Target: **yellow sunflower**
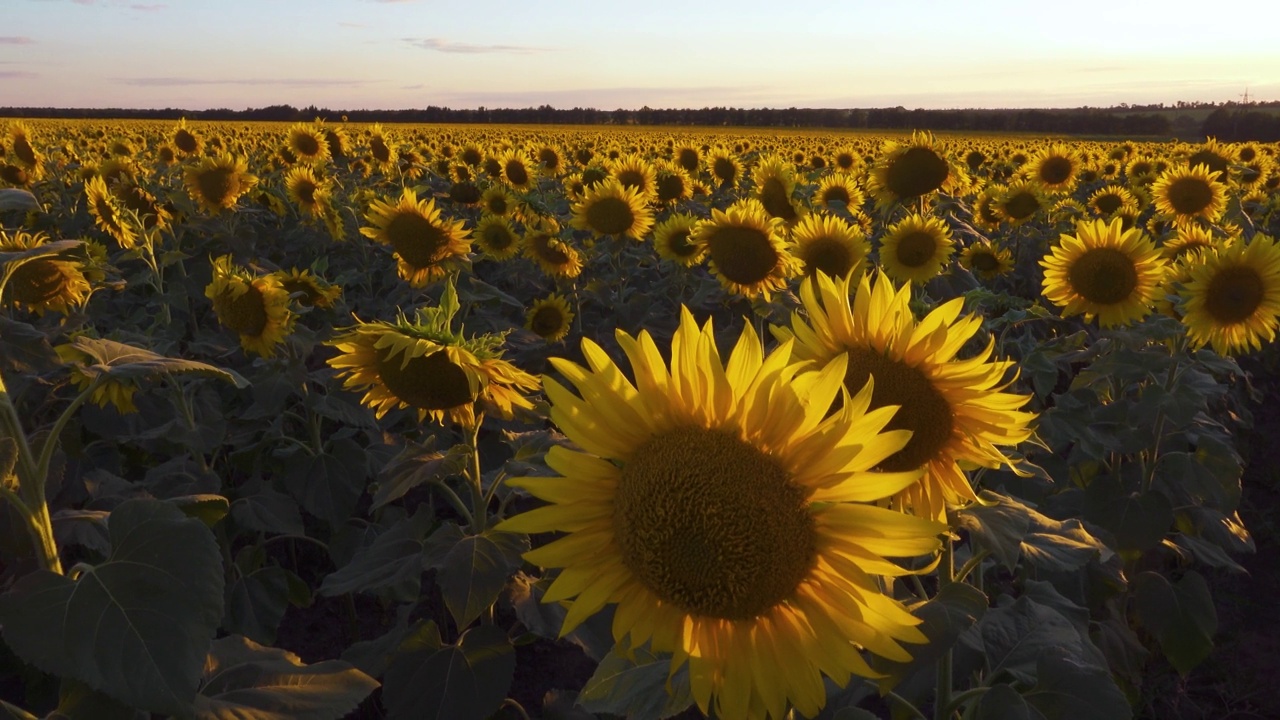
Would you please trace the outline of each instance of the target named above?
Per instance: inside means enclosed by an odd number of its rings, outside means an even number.
[[[1039,262],[1044,269],[1043,292],[1046,299],[1063,309],[1064,317],[1082,313],[1091,321],[1096,314],[1101,327],[1121,326],[1140,320],[1150,312],[1150,306],[1158,298],[1165,271],[1165,263],[1151,240],[1139,229],[1124,230],[1122,220],[1114,219],[1110,223],[1100,220],[1078,222],[1075,236],[1063,233],[1049,255]]]
[[[536,179],[533,173],[533,165],[521,150],[511,148],[498,155],[496,161],[501,171],[500,175],[501,179],[513,188],[519,191],[526,191],[532,188]]]
[[[538,264],[541,269],[550,277],[572,279],[580,274],[583,266],[580,253],[560,237],[561,229],[558,222],[554,218],[546,217],[535,217],[526,222],[526,230],[521,245],[524,255]]]
[[[963,297],[942,304],[918,322],[910,307],[910,285],[897,289],[885,274],[850,276],[836,280],[820,274],[802,283],[801,296],[808,319],[794,312],[790,329],[774,327],[774,334],[784,340],[794,337],[796,357],[824,365],[834,358],[846,357],[845,386],[851,392],[860,391],[872,379],[871,409],[899,406],[887,428],[912,431],[908,444],[879,462],[878,468],[894,472],[925,468],[924,477],[893,496],[893,506],[925,518],[943,521],[947,506],[967,503],[977,499],[963,471],[968,468],[1010,466],[1009,457],[999,448],[1012,447],[1029,438],[1034,414],[1020,410],[1030,397],[1006,392],[1013,361],[991,360],[995,339],[991,336],[984,351],[961,360],[956,354],[981,330],[982,318],[978,315],[961,316]]]
[[[264,357],[273,357],[276,348],[293,330],[295,316],[289,305],[290,296],[276,275],[255,276],[250,272],[233,264],[230,254],[215,258],[212,265],[213,275],[212,280],[205,290],[205,296],[212,301],[215,314],[222,325],[238,334],[242,348],[247,352],[252,352]]]
[[[138,387],[133,379],[127,380],[105,375],[92,376],[84,371],[83,367],[97,362],[96,358],[69,343],[53,348],[58,356],[69,368],[71,382],[82,392],[89,389],[97,379],[98,384],[90,395],[89,400],[101,408],[111,405],[121,414],[130,414],[138,411],[133,399]]]
[[[703,220],[696,226],[692,242],[707,254],[712,271],[728,292],[754,298],[762,295],[767,301],[773,292],[782,290],[799,269],[800,262],[787,252],[784,242],[785,225],[781,219],[770,216],[758,201],[747,199],[735,203],[725,210],[713,209],[711,218]]]
[[[742,164],[736,154],[724,149],[720,149],[713,152],[707,161],[707,167],[716,185],[722,188],[733,188],[742,180],[743,174]]]
[[[1004,221],[1015,227],[1032,220],[1040,213],[1046,210],[1050,204],[1048,199],[1038,184],[1019,180],[1010,184],[1003,192],[994,205]]]
[[[655,199],[658,203],[665,204],[691,199],[693,192],[693,180],[682,166],[667,162],[658,165],[656,170]]]
[[[706,248],[697,244],[692,241],[692,234],[699,221],[695,216],[678,213],[672,215],[655,227],[653,233],[653,241],[656,252],[661,257],[687,267],[700,263],[705,256]]]
[[[624,186],[635,189],[642,199],[646,202],[657,197],[657,171],[654,165],[639,154],[631,153],[610,161],[607,165],[607,172]],[[591,182],[586,182],[588,189],[597,183]]]
[[[463,221],[452,221],[442,216],[433,199],[419,201],[413,188],[405,188],[397,204],[381,200],[371,202],[365,218],[373,227],[362,227],[360,231],[362,235],[393,248],[400,277],[416,288],[424,287],[463,267],[471,246]]]
[[[97,227],[109,235],[123,250],[136,246],[138,237],[137,232],[130,221],[123,214],[117,200],[101,176],[96,176],[85,182],[85,191],[89,209]]]
[[[973,222],[980,229],[990,231],[996,230],[1003,223],[1005,218],[999,207],[999,202],[1004,192],[1004,188],[998,185],[989,185],[980,191],[974,202],[972,213]]]
[[[485,256],[496,261],[501,261],[509,259],[517,255],[520,251],[520,240],[513,229],[509,220],[504,217],[487,213],[482,215],[480,220],[473,232],[473,239]]]
[[[929,196],[938,191],[953,193],[965,184],[961,169],[953,165],[936,145],[933,136],[929,133],[913,132],[911,142],[885,141],[880,156],[872,167],[867,183],[869,191],[875,199],[878,208],[887,209],[896,203]]]
[[[527,311],[525,328],[533,332],[548,342],[557,342],[565,338],[569,333],[574,316],[566,299],[558,294],[553,294],[545,298],[535,301]]]
[[[1090,195],[1087,201],[1087,205],[1091,212],[1097,217],[1108,219],[1119,212],[1128,211],[1136,214],[1140,208],[1138,198],[1125,187],[1116,185],[1110,185],[1100,188]]]
[[[803,264],[803,271],[806,276],[811,276],[820,271],[832,277],[844,277],[852,272],[861,276],[865,269],[867,255],[870,251],[870,242],[862,231],[838,216],[822,214],[811,214],[799,221],[791,230],[792,252]]]
[[[795,174],[792,164],[783,158],[776,156],[769,156],[762,159],[752,171],[753,190],[751,195],[761,203],[770,216],[781,219],[789,225],[794,223],[799,219],[800,215],[792,199],[796,185]]]
[[[306,216],[317,217],[324,211],[322,202],[324,193],[328,188],[328,182],[318,178],[310,165],[301,165],[290,169],[284,176],[284,183],[286,191],[289,197]]]
[[[502,335],[484,335],[467,339],[450,328],[459,306],[453,284],[448,282],[438,307],[420,309],[412,321],[401,313],[395,322],[360,323],[343,331],[327,343],[342,353],[326,362],[344,379],[343,388],[365,392],[361,403],[373,409],[378,420],[395,408],[414,408],[420,423],[428,417],[441,424],[447,421],[472,428],[477,421],[476,410],[510,420],[517,410],[532,410],[532,404],[523,394],[538,389],[538,380],[501,358]]]
[[[202,138],[188,126],[185,118],[180,118],[179,122],[170,135],[170,141],[173,147],[181,157],[191,157],[201,154],[204,144]]]
[[[328,159],[330,154],[330,148],[325,133],[313,125],[305,123],[296,123],[288,130],[287,146],[299,162],[318,163]]]
[[[923,284],[940,274],[949,262],[955,248],[949,227],[937,217],[912,214],[889,227],[881,242],[878,261],[886,273],[896,281]]]
[[[852,176],[842,173],[833,173],[822,178],[813,197],[812,203],[818,208],[823,208],[834,202],[840,202],[851,211],[859,210],[865,202],[865,196]]]
[[[1280,319],[1280,244],[1267,235],[1257,234],[1247,244],[1240,241],[1201,254],[1198,262],[1191,262],[1188,280],[1184,283],[1185,313],[1182,319],[1192,343],[1198,347],[1210,344],[1219,355],[1232,355],[1261,349],[1263,342],[1273,342]]]
[[[571,226],[581,230],[588,230],[595,236],[625,236],[641,242],[653,226],[654,217],[638,188],[623,185],[615,176],[587,188],[584,197],[571,206]]]
[[[197,163],[187,167],[184,174],[184,181],[188,193],[199,206],[214,214],[233,208],[240,197],[252,189],[258,183],[258,177],[248,173],[247,161],[223,152],[215,155],[205,156]]]
[[[990,280],[1010,272],[1013,268],[1013,260],[1011,252],[1006,248],[995,246],[988,241],[983,240],[972,243],[961,253],[960,262],[962,266],[982,279]]]
[[[1055,143],[1041,150],[1024,166],[1023,173],[1026,178],[1038,184],[1049,193],[1070,192],[1076,183],[1082,164],[1079,154],[1069,146],[1059,143]]]
[[[43,155],[35,149],[32,139],[32,131],[27,125],[21,122],[14,122],[9,126],[8,133],[9,141],[6,156],[16,159],[18,165],[33,179],[39,180],[43,175]]]
[[[619,330],[615,335],[630,360],[634,383],[595,342],[581,343],[590,369],[554,357],[551,363],[578,391],[544,378],[554,423],[585,452],[556,447],[547,454],[547,464],[560,475],[508,481],[551,504],[502,521],[498,530],[527,533],[568,532],[565,536],[525,554],[528,561],[561,570],[543,598],[549,602],[573,600],[561,631],[565,634],[608,604],[615,604],[612,634],[621,647],[673,653],[669,675],[687,664],[693,697],[701,710],[716,717],[782,720],[791,705],[804,716],[815,717],[825,702],[824,675],[843,687],[853,675],[874,676],[860,649],[902,662],[910,658],[903,644],[927,642],[915,618],[898,602],[884,595],[873,575],[900,576],[910,572],[886,558],[935,554],[945,526],[868,504],[910,485],[917,474],[865,472],[904,444],[904,433],[880,433],[890,414],[887,410],[867,412],[869,389],[828,415],[846,368],[839,360],[798,378],[788,342],[765,357],[749,324],[725,364],[717,351],[710,321],[700,329],[686,309],[672,343],[670,369],[647,331],[634,338]]]
[[[331,284],[326,280],[314,274],[308,269],[300,269],[294,268],[287,272],[281,271],[272,274],[278,279],[283,289],[303,307],[313,307],[323,309],[331,309],[342,293],[342,288]]]
[[[397,159],[394,147],[394,141],[378,122],[370,128],[368,141],[370,157],[373,166],[384,172],[393,167]]]
[[[1174,237],[1167,240],[1161,245],[1161,254],[1169,262],[1175,262],[1198,250],[1208,250],[1216,248],[1221,244],[1214,236],[1212,230],[1198,225],[1183,225],[1177,226]]]
[[[49,254],[26,261],[10,274],[9,268],[3,268],[6,281],[3,286],[10,301],[39,315],[51,310],[66,315],[71,307],[83,307],[92,290],[86,271],[86,263],[63,254]],[[44,232],[31,233],[16,230],[12,236],[0,229],[0,253],[19,253],[36,249],[51,240]]]
[[[480,200],[480,205],[483,211],[494,216],[506,218],[511,216],[517,211],[518,199],[503,185],[493,185],[482,192]]]
[[[675,148],[672,156],[673,162],[683,169],[692,176],[696,175],[699,171],[702,160],[700,150],[695,146],[688,144],[681,144]]]
[[[1157,210],[1174,217],[1175,221],[1180,224],[1202,219],[1211,222],[1216,221],[1226,208],[1227,200],[1226,186],[1218,180],[1220,173],[1210,171],[1206,165],[1197,165],[1193,167],[1174,167],[1162,173],[1151,188]]]

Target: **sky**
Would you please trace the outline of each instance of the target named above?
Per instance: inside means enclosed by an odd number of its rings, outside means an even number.
[[[0,106],[236,109],[283,104],[336,110],[494,107],[697,108],[712,106],[862,108],[1068,107],[1239,100],[1246,89],[1253,100],[1280,100],[1280,45],[1257,31],[1280,17],[1271,0],[1216,0],[1212,2],[1104,0],[1041,3],[1034,0],[897,1],[613,0],[150,0],[0,0]]]

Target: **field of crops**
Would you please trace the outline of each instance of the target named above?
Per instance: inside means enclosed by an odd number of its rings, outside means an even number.
[[[917,134],[899,136],[708,129],[360,125],[320,121],[298,124],[0,121],[0,498],[0,694],[7,717],[124,718],[596,718],[1169,718],[1166,677],[1188,676],[1210,656],[1218,623],[1213,579],[1238,571],[1255,544],[1241,519],[1243,443],[1261,398],[1238,358],[1276,372],[1280,293],[1280,146],[1263,144],[1159,144]]]

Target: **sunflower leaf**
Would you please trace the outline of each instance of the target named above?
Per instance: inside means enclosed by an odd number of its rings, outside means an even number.
[[[236,372],[198,361],[167,357],[151,351],[111,340],[79,336],[70,343],[72,348],[87,355],[93,362],[84,367],[84,372],[92,376],[100,373],[120,379],[145,379],[168,374],[195,374],[224,380],[241,389],[248,387],[250,382]]]
[[[678,714],[693,704],[686,664],[671,678],[668,693],[669,657],[656,655],[645,648],[633,649],[630,660],[626,653],[615,648],[600,663],[595,672],[585,685],[578,699],[579,704],[590,712],[615,714],[633,720],[659,720]]]
[[[416,594],[423,567],[422,558],[424,539],[433,520],[431,512],[419,511],[412,517],[401,521],[379,536],[368,546],[357,552],[351,562],[325,577],[319,589],[320,594],[331,596],[352,592],[370,591],[386,587],[406,587]]]
[[[0,190],[0,212],[9,211],[22,211],[39,210],[41,206],[34,194],[27,190],[18,188],[5,188]]]
[[[440,563],[437,578],[445,603],[459,628],[465,628],[496,601],[511,575],[522,566],[521,554],[531,548],[527,534],[487,531],[478,535],[465,537],[453,546]]]
[[[223,614],[223,573],[217,544],[208,528],[166,501],[129,500],[116,507],[108,520],[112,551],[106,563],[87,569],[76,579],[42,570],[23,577],[0,600],[0,616],[5,640],[17,655],[44,671],[81,680],[94,689],[141,709],[168,714],[186,714],[195,696],[207,648]]]
[[[1218,620],[1208,585],[1202,576],[1194,571],[1188,571],[1175,585],[1158,573],[1148,571],[1139,574],[1134,578],[1132,588],[1139,622],[1157,639],[1165,655],[1176,669],[1184,675],[1207,658],[1213,647],[1212,637],[1217,628]]]
[[[481,625],[466,631],[457,644],[434,650],[428,647],[402,654],[395,659],[385,673],[383,696],[390,718],[450,718],[454,720],[483,720],[497,710],[510,689],[516,666],[515,650],[503,629],[492,625]]]

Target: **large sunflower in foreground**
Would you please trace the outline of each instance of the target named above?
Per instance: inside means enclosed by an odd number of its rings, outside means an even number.
[[[771,293],[784,289],[788,279],[798,272],[800,262],[786,250],[783,239],[786,224],[779,218],[771,217],[758,201],[750,199],[737,202],[724,210],[713,209],[711,218],[702,220],[694,230],[693,243],[706,251],[712,271],[729,292],[752,298],[763,295],[767,301]]]
[[[4,289],[8,301],[42,316],[48,310],[67,314],[70,307],[83,306],[92,291],[84,262],[63,254],[50,254],[27,260],[8,276]],[[30,233],[16,230],[11,236],[0,229],[0,253],[21,253],[39,248],[51,240],[44,232]]]
[[[1162,173],[1151,188],[1157,211],[1172,215],[1179,224],[1201,219],[1212,222],[1218,219],[1227,206],[1226,186],[1218,180],[1220,173],[1212,172],[1205,164],[1192,167],[1174,167]]]
[[[592,232],[594,236],[607,236],[628,237],[641,242],[653,226],[654,218],[645,197],[638,188],[624,185],[613,176],[604,181],[587,188],[583,198],[571,206],[571,225],[575,228]]]
[[[206,287],[205,296],[212,301],[215,313],[221,324],[237,333],[244,350],[265,357],[273,356],[276,348],[292,331],[296,317],[289,307],[290,295],[276,275],[255,276],[250,272],[234,265],[230,254],[215,258],[212,265],[213,275],[211,283]]]
[[[954,243],[949,228],[943,220],[935,217],[912,214],[890,227],[881,241],[879,260],[885,272],[895,280],[923,284],[940,274],[949,262],[954,250]]]
[[[1201,254],[1200,262],[1192,263],[1184,287],[1185,313],[1182,319],[1189,337],[1196,346],[1211,345],[1221,356],[1261,349],[1263,341],[1273,342],[1280,319],[1280,244],[1267,235],[1257,234],[1246,244],[1240,241]]]
[[[476,409],[511,420],[516,410],[530,410],[533,405],[523,394],[538,389],[538,380],[501,358],[502,335],[490,334],[467,339],[450,327],[459,306],[452,282],[447,283],[439,307],[420,309],[412,321],[402,314],[393,322],[359,323],[326,342],[342,352],[327,363],[337,370],[345,389],[365,392],[362,401],[380,419],[393,408],[414,408],[420,423],[429,416],[436,423],[453,422],[471,428],[477,421]]]
[[[634,338],[619,330],[615,336],[630,360],[634,383],[595,342],[581,343],[590,369],[553,357],[554,366],[578,392],[544,378],[553,422],[585,452],[556,447],[547,454],[547,464],[561,476],[524,478],[509,482],[552,504],[505,520],[497,529],[525,533],[568,532],[566,536],[525,554],[530,562],[561,569],[543,601],[573,600],[561,631],[565,634],[608,604],[616,604],[611,631],[622,646],[672,654],[670,674],[687,664],[693,696],[701,711],[723,718],[783,718],[789,704],[804,716],[815,717],[825,702],[824,674],[842,687],[854,675],[875,676],[859,650],[902,661],[910,658],[902,643],[926,643],[917,619],[881,591],[872,575],[899,576],[909,572],[885,558],[934,554],[944,525],[868,505],[911,484],[918,473],[875,473],[867,471],[904,444],[905,433],[881,432],[891,411],[867,411],[870,389],[829,412],[846,369],[841,359],[797,378],[787,342],[766,357],[748,324],[726,364],[717,351],[710,321],[700,329],[686,309],[672,343],[670,369],[647,331]]]
[[[1159,250],[1143,232],[1135,228],[1124,230],[1122,220],[1118,218],[1108,222],[1100,220],[1079,222],[1075,236],[1062,234],[1057,245],[1051,246],[1051,254],[1039,262],[1044,269],[1043,293],[1047,300],[1062,308],[1064,317],[1082,313],[1088,321],[1096,315],[1102,327],[1120,326],[1140,320],[1150,312],[1151,305],[1160,295],[1166,267]]]
[[[233,208],[240,196],[250,191],[258,183],[258,178],[248,172],[246,159],[235,157],[225,152],[202,158],[199,162],[187,167],[184,174],[184,182],[188,193],[199,206],[214,214]]]
[[[796,356],[823,365],[840,356],[848,360],[843,382],[850,392],[859,392],[869,379],[873,380],[872,408],[899,406],[887,428],[912,431],[910,442],[878,464],[883,471],[901,471],[924,468],[924,477],[894,495],[892,506],[926,518],[943,520],[948,505],[966,504],[977,499],[964,472],[965,468],[1010,466],[1010,460],[1000,448],[1014,446],[1030,437],[1033,413],[1020,411],[1030,397],[1006,392],[1013,361],[993,360],[994,336],[983,351],[962,360],[956,355],[981,329],[981,315],[960,316],[964,299],[957,298],[937,307],[919,322],[910,308],[910,285],[898,289],[884,273],[835,280],[820,274],[803,282],[800,292],[808,320],[795,313],[790,328],[773,328],[774,334],[782,339],[796,338]]]
[[[371,201],[366,217],[373,227],[361,227],[360,234],[393,248],[400,277],[415,287],[423,287],[442,278],[451,271],[460,268],[472,246],[462,221],[452,221],[442,216],[433,199],[420,201],[412,188],[405,188],[399,201],[394,204],[381,200]]]

